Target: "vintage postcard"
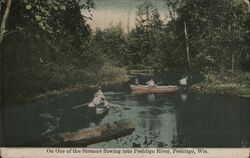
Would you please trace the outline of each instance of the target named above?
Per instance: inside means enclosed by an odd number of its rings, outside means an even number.
[[[250,10],[249,0],[93,0],[1,0],[0,7],[1,82],[1,120],[0,133],[1,157],[6,158],[22,157],[26,158],[37,157],[170,157],[176,158],[185,157],[240,157],[245,158],[250,157]]]

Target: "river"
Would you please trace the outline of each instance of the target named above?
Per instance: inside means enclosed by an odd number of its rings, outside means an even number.
[[[36,146],[40,147],[51,146],[53,143],[53,136],[60,133],[77,131],[79,129],[124,119],[131,119],[135,126],[135,130],[131,135],[121,138],[109,141],[91,145],[88,147],[171,147],[250,147],[250,104],[250,99],[237,97],[215,96],[188,93],[160,94],[151,94],[137,95],[131,94],[127,84],[123,85],[103,88],[104,94],[109,102],[117,106],[112,106],[108,113],[103,119],[95,120],[86,120],[86,114],[83,108],[72,108],[78,105],[91,101],[95,91],[90,89],[83,91],[71,93],[66,93],[59,96],[54,96],[49,98],[24,105],[15,105],[5,106],[3,109],[2,123],[4,142],[3,146],[21,146],[29,147]]]

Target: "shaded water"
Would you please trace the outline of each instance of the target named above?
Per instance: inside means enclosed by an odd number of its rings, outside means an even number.
[[[109,102],[115,105],[103,119],[89,119],[83,108],[71,108],[77,105],[91,101],[93,96],[94,90],[82,91],[55,97],[27,105],[9,106],[4,107],[3,112],[3,122],[4,146],[49,146],[53,144],[53,137],[59,133],[70,131],[76,131],[82,128],[119,120],[124,119],[131,119],[135,126],[135,131],[131,135],[114,140],[88,146],[90,147],[250,147],[250,116],[250,99],[246,99],[237,97],[211,96],[207,95],[183,94],[178,93],[174,94],[158,94],[132,95],[128,88],[120,87],[111,87],[104,90],[104,94]]]

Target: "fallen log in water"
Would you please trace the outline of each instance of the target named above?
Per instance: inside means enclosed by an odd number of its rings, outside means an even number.
[[[131,120],[123,120],[119,121],[116,121],[112,123],[109,123],[95,127],[91,128],[83,129],[70,133],[72,132],[63,133],[59,135],[62,141],[61,145],[66,146],[85,146],[96,143],[110,140],[125,136],[131,134],[135,129],[135,128]]]

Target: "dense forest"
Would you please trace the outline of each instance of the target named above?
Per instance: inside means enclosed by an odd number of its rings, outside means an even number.
[[[90,11],[96,7],[94,1],[90,0],[83,1],[73,0],[6,0],[1,2],[1,79],[2,99],[3,103],[18,102],[23,102],[30,99],[36,95],[59,89],[86,85],[124,81],[127,71],[131,69],[150,69],[159,72],[166,72],[201,73],[205,74],[214,73],[230,76],[243,74],[250,70],[250,15],[247,4],[242,0],[166,0],[166,12],[164,20],[160,16],[158,9],[150,1],[137,6],[136,19],[136,27],[125,33],[120,25],[104,29],[93,30],[86,22],[92,18],[81,14],[81,10]]]

